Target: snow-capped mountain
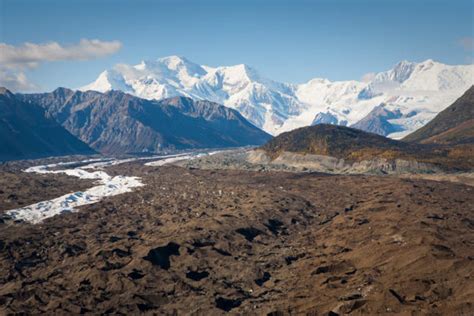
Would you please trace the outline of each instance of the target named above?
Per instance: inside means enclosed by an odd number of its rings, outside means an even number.
[[[320,123],[330,123],[351,126],[365,118],[364,123],[357,126],[373,126],[366,122],[377,113],[395,112],[396,116],[384,116],[386,123],[393,126],[384,130],[389,137],[399,138],[426,124],[429,120],[455,100],[474,83],[474,65],[451,66],[429,60],[419,63],[402,61],[392,69],[374,75],[370,82],[354,81],[338,81],[332,82],[326,79],[313,79],[306,83],[300,84],[281,83],[264,77],[254,69],[244,64],[233,66],[212,67],[198,65],[182,57],[172,56],[152,61],[143,61],[137,65],[118,64],[112,69],[102,72],[96,81],[79,89],[104,92],[111,90],[120,90],[147,99],[161,99],[176,96],[182,96],[213,101],[235,109],[255,125],[274,135],[299,127]],[[385,110],[372,112],[377,106],[383,106]]]
[[[143,61],[139,64],[134,66],[122,64],[116,65],[113,69],[102,72],[96,81],[79,90],[92,90],[103,92],[114,89],[123,91],[147,99],[161,99],[176,96],[182,96],[213,101],[238,110],[245,117],[255,125],[271,132],[276,133],[275,128],[282,125],[291,115],[299,114],[301,105],[294,95],[293,86],[273,81],[262,77],[253,69],[246,65],[240,65],[214,68],[195,64],[182,57],[173,56],[151,61]]]

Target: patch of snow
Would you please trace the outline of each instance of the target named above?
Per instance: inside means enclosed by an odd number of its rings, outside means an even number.
[[[205,152],[199,153],[183,154],[172,156],[159,160],[146,163],[144,164],[147,166],[155,167],[160,166],[164,166],[164,165],[184,160],[190,160],[200,158],[206,156],[210,156],[226,151],[224,150],[217,150],[219,151]]]
[[[17,220],[21,220],[35,224],[39,223],[50,217],[67,212],[72,212],[79,206],[95,203],[108,196],[112,196],[132,191],[133,188],[144,186],[139,177],[121,176],[110,177],[105,171],[97,171],[91,172],[87,171],[82,167],[71,169],[63,169],[51,170],[51,168],[89,162],[91,161],[85,161],[66,163],[62,163],[38,166],[28,168],[24,171],[45,174],[50,173],[55,174],[62,173],[82,179],[90,179],[97,180],[97,185],[83,192],[77,192],[69,193],[54,199],[40,202],[24,207],[7,211],[6,214]]]
[[[192,156],[190,155],[186,155],[182,156],[167,158],[151,162],[147,163],[145,163],[146,166],[150,166],[154,167],[161,166],[178,161],[191,159]]]

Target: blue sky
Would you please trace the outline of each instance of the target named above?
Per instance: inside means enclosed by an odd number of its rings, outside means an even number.
[[[34,64],[6,66],[10,74],[15,71],[24,74],[35,86],[34,90],[51,90],[58,86],[77,88],[94,80],[101,71],[119,63],[137,64],[144,59],[154,59],[170,55],[181,55],[196,63],[214,66],[245,63],[254,67],[264,75],[280,81],[299,83],[315,77],[324,77],[334,80],[359,79],[366,73],[386,70],[401,60],[421,61],[429,58],[449,64],[465,64],[473,61],[472,45],[474,34],[474,2],[461,0],[401,1],[380,0],[342,1],[263,0],[249,1],[141,1],[105,0],[101,1],[11,0],[0,0],[0,42],[12,47],[19,46],[21,56],[22,44],[26,42],[37,44],[56,42],[62,47],[78,44],[81,39],[121,42],[121,48],[100,56],[88,52],[84,55],[52,58],[42,55]],[[12,63],[10,57],[2,59],[4,63]]]

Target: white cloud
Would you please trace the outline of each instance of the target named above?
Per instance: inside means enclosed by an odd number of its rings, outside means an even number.
[[[117,52],[122,46],[121,42],[117,41],[103,41],[95,39],[91,40],[87,39],[82,39],[79,43],[72,45],[64,46],[56,42],[42,43],[44,44],[25,43],[19,46],[15,46],[4,43],[0,43],[0,84],[12,90],[31,90],[35,85],[29,82],[24,72],[27,69],[35,68],[44,62],[49,62],[71,60],[88,60],[103,57]]]
[[[376,75],[376,73],[372,72],[368,73],[367,73],[361,77],[361,81],[365,82],[369,82],[373,80]]]
[[[39,63],[45,61],[76,60],[85,60],[98,58],[115,53],[121,48],[122,44],[118,41],[106,41],[82,39],[78,44],[67,46],[61,46],[58,42],[53,42],[42,44],[25,43],[20,46],[16,46],[0,43],[0,64],[13,65],[23,65],[29,67],[34,66]]]

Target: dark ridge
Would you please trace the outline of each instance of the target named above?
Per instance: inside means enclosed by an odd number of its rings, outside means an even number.
[[[50,118],[42,107],[33,102],[25,102],[13,94],[6,88],[0,88],[0,161],[41,158],[52,156],[74,155],[83,154],[93,154],[96,152],[90,148],[57,123],[55,120]]]
[[[395,152],[404,153],[415,151],[416,146],[394,140],[378,135],[347,127],[325,124],[320,124],[313,126],[300,128],[292,131],[280,134],[261,147],[264,150],[273,158],[277,157],[280,153],[285,151],[306,154],[310,154],[330,156],[343,159],[357,160],[372,156],[374,152],[379,153],[391,153]]]
[[[405,137],[403,140],[409,142],[444,144],[474,144],[474,86],[471,86],[466,92],[451,105],[441,112],[432,120],[427,124],[421,128]]]

